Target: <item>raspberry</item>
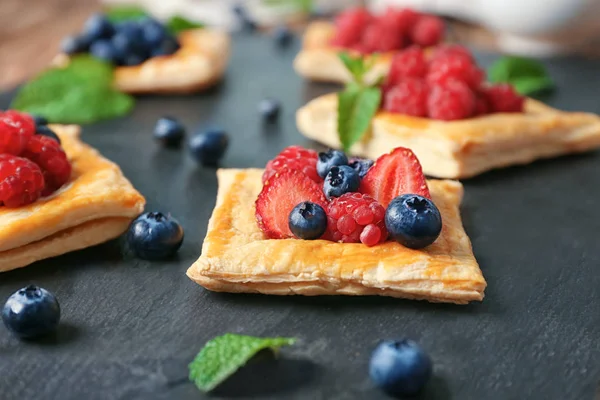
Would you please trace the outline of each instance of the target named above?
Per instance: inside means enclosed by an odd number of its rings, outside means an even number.
[[[10,110],[0,114],[0,153],[6,153],[16,155],[20,155],[24,149],[29,138],[35,134],[35,124],[33,120],[29,115],[17,112],[17,111]]]
[[[428,103],[429,117],[440,120],[456,120],[470,117],[473,113],[475,105],[475,95],[465,83],[458,81],[450,81],[445,84],[432,87],[428,99]]]
[[[424,47],[432,46],[438,43],[443,39],[444,33],[444,22],[438,17],[430,15],[424,15],[419,17],[410,32],[410,36],[413,42],[418,45]]]
[[[393,24],[397,26],[400,31],[403,35],[407,36],[420,16],[419,13],[411,9],[396,9],[392,7],[388,7],[382,18],[386,20],[386,23]]]
[[[432,56],[432,60],[435,60],[446,57],[460,57],[472,63],[474,63],[473,57],[470,51],[466,48],[462,46],[454,44],[447,44],[443,45],[437,46]]]
[[[302,172],[315,182],[319,183],[323,181],[318,175],[316,167],[318,156],[317,152],[313,150],[305,149],[300,146],[289,146],[283,150],[273,159],[267,163],[262,179],[263,183],[265,182],[278,172],[287,169],[298,170]]]
[[[325,235],[329,239],[337,242],[352,243],[357,243],[361,242],[368,246],[373,246],[386,240],[388,235],[384,222],[385,210],[376,200],[369,196],[359,193],[346,193],[341,196],[332,200],[328,206],[328,230]]]
[[[511,85],[507,84],[500,84],[489,87],[483,90],[489,104],[492,112],[522,112],[525,99],[517,93]]]
[[[428,92],[426,84],[421,80],[409,78],[403,80],[386,92],[384,102],[383,109],[390,112],[420,117],[427,117],[427,104]]]
[[[448,55],[437,58],[431,62],[426,82],[430,85],[442,85],[451,80],[457,80],[465,83],[473,89],[479,88],[484,77],[484,73],[474,64],[472,60],[467,59],[463,56]]]
[[[344,47],[349,47],[360,41],[363,32],[372,19],[372,17],[366,9],[360,7],[348,9],[337,16],[335,21],[336,27],[336,32],[332,42],[333,45]]]
[[[487,99],[484,95],[478,95],[476,99],[474,112],[473,113],[474,116],[479,116],[488,114],[490,111],[490,107],[489,103]]]
[[[44,178],[42,172],[38,166],[30,160],[12,155],[6,154],[0,154],[0,201],[4,206],[13,208],[32,203],[40,197],[45,185]]]
[[[43,173],[45,182],[45,186],[42,195],[46,196],[54,192],[68,181],[71,175],[72,167],[65,153],[58,142],[48,137],[40,135],[35,135],[29,139],[27,146],[22,155],[24,157],[34,162],[39,166]]]
[[[368,52],[387,52],[400,49],[404,46],[404,37],[398,26],[388,23],[384,18],[380,18],[368,25],[362,36],[361,43],[363,47]]]
[[[424,78],[427,72],[428,67],[425,55],[422,49],[416,46],[413,46],[396,54],[393,58],[387,80],[387,84],[395,84],[406,78]]]

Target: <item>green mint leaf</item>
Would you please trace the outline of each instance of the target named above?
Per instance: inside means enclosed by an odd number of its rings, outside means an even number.
[[[133,5],[122,5],[120,6],[116,6],[108,7],[105,11],[106,16],[111,22],[116,23],[132,20],[137,20],[150,16],[143,8]]]
[[[516,91],[523,95],[533,95],[541,92],[548,91],[554,88],[554,83],[550,78],[546,77],[524,77],[520,78],[513,79],[512,83]]]
[[[346,68],[351,74],[355,83],[363,84],[363,76],[368,70],[362,57],[351,57],[348,53],[344,52],[339,52],[338,56]]]
[[[204,27],[204,24],[188,20],[180,16],[177,15],[172,17],[167,21],[165,25],[169,31],[173,34],[177,34],[183,31],[187,30],[200,28]]]
[[[295,339],[278,337],[272,338],[263,338],[233,334],[226,334],[212,339],[204,346],[195,358],[189,365],[189,379],[194,382],[201,391],[207,392],[213,389],[229,377],[249,360],[257,353],[261,350],[269,348],[275,350],[282,346],[291,345],[295,342]]]
[[[312,11],[313,7],[313,0],[263,0],[263,3],[268,6],[284,6],[293,7],[303,12],[308,13]]]
[[[89,56],[78,56],[71,59],[67,67],[48,69],[24,85],[13,100],[11,108],[43,116],[53,123],[70,123],[83,124],[113,118],[127,114],[134,107],[134,99],[130,96],[119,92],[112,88],[113,72],[112,66]]]
[[[511,83],[520,94],[527,95],[552,88],[554,84],[547,72],[543,64],[538,61],[522,57],[509,56],[501,58],[491,65],[488,70],[488,77],[491,82],[496,83]]]
[[[361,87],[357,85],[350,85],[343,91],[338,93],[338,135],[344,151],[348,151],[352,145],[362,139],[368,130],[372,119],[375,115],[379,107],[381,99],[381,89],[377,87]]]

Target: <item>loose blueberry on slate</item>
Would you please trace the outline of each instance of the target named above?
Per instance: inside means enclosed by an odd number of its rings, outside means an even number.
[[[419,393],[432,375],[432,362],[430,358],[418,344],[413,341],[407,339],[399,341],[385,341],[379,344],[373,352],[370,360],[369,373],[372,380],[387,393],[393,396],[413,396]]]
[[[90,46],[91,42],[86,36],[66,36],[61,42],[60,48],[63,53],[70,55],[80,53],[88,51]]]
[[[323,190],[327,198],[338,197],[345,193],[357,191],[360,185],[360,179],[357,172],[347,165],[342,165],[340,166],[335,166],[330,169],[325,179]]]
[[[327,228],[327,216],[325,211],[320,205],[310,202],[302,202],[294,207],[290,213],[288,221],[290,229],[295,236],[301,239],[310,240],[318,239],[323,235]]]
[[[173,255],[181,246],[184,236],[184,232],[178,221],[171,217],[160,212],[150,212],[141,215],[133,221],[129,228],[127,235],[127,239],[130,249],[140,258],[150,260],[154,260],[163,259]]]
[[[440,233],[442,228],[442,219],[439,210],[431,200],[422,196],[414,194],[406,194],[397,197],[392,200],[388,206],[385,217],[385,224],[389,233],[389,237],[408,248],[417,249],[423,248],[431,244],[436,240]]]
[[[263,117],[266,121],[271,122],[275,121],[278,117],[280,112],[281,106],[280,102],[275,99],[268,98],[263,100],[259,103],[258,108],[259,112]]]
[[[90,47],[90,52],[93,56],[107,62],[114,63],[118,60],[118,55],[115,49],[112,44],[109,40],[102,39],[100,40],[95,40]]]
[[[31,285],[17,291],[9,297],[4,306],[2,313],[2,318],[6,327],[16,335],[21,338],[32,338],[48,334],[55,330],[59,322],[61,313],[59,303],[53,294],[46,290],[35,285]]]
[[[285,26],[279,26],[274,30],[273,35],[275,41],[277,45],[283,47],[287,45],[291,42],[292,36],[293,38],[291,31]]]
[[[203,165],[216,165],[223,156],[229,144],[229,139],[225,132],[220,129],[213,128],[204,132],[197,134],[191,138],[189,144],[190,150],[195,159]]]
[[[114,34],[115,28],[111,22],[107,19],[105,15],[101,14],[94,14],[87,20],[84,26],[84,34],[88,37],[93,41],[100,39],[104,39],[109,38]]]
[[[181,142],[184,137],[185,133],[185,128],[179,121],[174,118],[170,117],[161,117],[157,122],[155,126],[154,133],[154,137],[165,146],[178,146]]]
[[[55,140],[61,145],[61,141],[57,134],[48,127],[49,126],[43,125],[37,125],[36,128],[36,134],[46,136],[51,138]]]
[[[31,115],[32,119],[33,119],[36,126],[37,127],[43,125],[47,125],[48,123],[48,119],[40,115]]]
[[[357,158],[353,158],[349,161],[348,165],[357,171],[358,174],[361,179],[366,175],[369,169],[373,166],[374,162],[373,160],[367,159]]]
[[[318,174],[321,178],[325,178],[332,167],[336,166],[347,165],[348,163],[348,159],[346,155],[341,151],[331,149],[325,152],[320,152],[318,155],[317,166],[317,170]]]

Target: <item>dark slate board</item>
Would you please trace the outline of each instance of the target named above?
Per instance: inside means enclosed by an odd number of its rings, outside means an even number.
[[[295,143],[311,145],[295,130],[294,111],[309,99],[334,87],[307,83],[295,75],[290,66],[299,43],[280,52],[265,37],[235,37],[232,59],[226,81],[212,92],[188,97],[141,97],[132,116],[85,127],[82,138],[118,164],[148,200],[148,209],[172,212],[185,227],[186,240],[175,260],[155,264],[121,256],[118,240],[0,275],[0,299],[31,282],[52,290],[60,299],[64,316],[57,337],[34,343],[21,343],[0,328],[0,399],[193,399],[204,398],[187,379],[187,364],[208,339],[226,332],[260,335],[286,335],[300,338],[300,344],[284,351],[280,360],[256,360],[219,389],[213,397],[287,399],[376,399],[385,397],[371,385],[366,372],[370,352],[379,339],[409,337],[418,340],[435,359],[435,376],[424,394],[423,399],[590,399],[597,393],[600,374],[600,248],[597,241],[600,229],[599,182],[600,153],[572,156],[489,173],[466,182],[466,197],[462,208],[464,223],[489,286],[483,303],[460,306],[381,298],[319,297],[315,298],[217,294],[203,290],[185,276],[185,271],[198,256],[217,190],[215,170],[199,168],[184,150],[163,150],[153,142],[151,132],[157,118],[167,113],[178,117],[191,128],[214,123],[224,126],[231,134],[231,147],[223,162],[223,167],[261,167],[284,146]],[[600,112],[598,62],[558,60],[547,63],[560,88],[548,102],[565,109]],[[256,112],[257,102],[266,95],[281,99],[285,108],[279,125],[263,126]],[[6,107],[11,94],[0,96],[0,107]],[[494,57],[482,56],[484,64]]]

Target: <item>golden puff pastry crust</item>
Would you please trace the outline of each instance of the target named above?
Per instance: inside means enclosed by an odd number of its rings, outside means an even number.
[[[363,140],[355,144],[349,151],[354,154],[374,159],[396,147],[407,147],[412,149],[420,160],[425,174],[440,178],[468,178],[489,170],[519,164],[526,164],[538,159],[585,151],[600,147],[600,117],[596,114],[577,112],[565,112],[552,108],[532,99],[526,99],[525,113],[501,113],[455,121],[440,121],[383,112],[379,112],[373,119],[370,130]],[[297,111],[296,120],[298,128],[303,135],[331,147],[340,147],[337,132],[337,94],[329,94],[313,100]]]
[[[125,231],[130,221],[142,212],[145,204],[144,198],[123,175],[119,167],[103,157],[94,149],[79,140],[80,127],[73,125],[51,125],[53,129],[61,139],[62,145],[72,165],[73,172],[70,181],[52,195],[40,199],[32,204],[17,208],[0,207],[0,272],[6,271],[25,266],[32,262],[104,242],[118,236]]]
[[[223,75],[229,58],[230,46],[230,40],[228,34],[218,30],[206,28],[183,31],[178,37],[181,46],[179,50],[171,55],[156,57],[150,59],[137,66],[120,66],[115,69],[115,85],[119,90],[129,93],[190,93],[200,91],[217,83]]]
[[[215,209],[210,219],[200,258],[188,269],[187,276],[207,289],[215,291],[257,293],[280,295],[378,295],[462,304],[483,299],[486,283],[472,252],[470,240],[463,229],[459,211],[463,191],[461,183],[453,181],[433,180],[428,182],[433,199],[441,211],[443,222],[442,233],[435,243],[423,250],[408,249],[395,242],[369,247],[359,244],[346,244],[320,240],[311,241],[294,239],[267,240],[256,224],[254,202],[262,187],[262,169],[220,169],[218,173],[219,187]]]

